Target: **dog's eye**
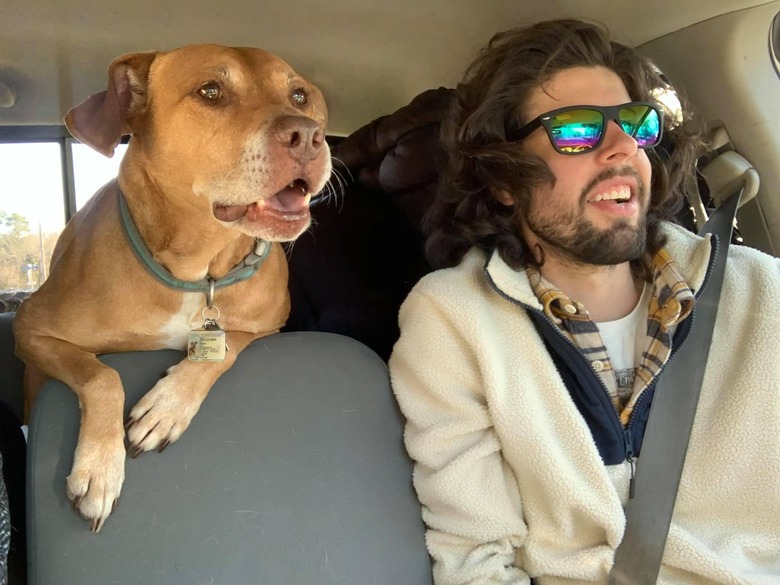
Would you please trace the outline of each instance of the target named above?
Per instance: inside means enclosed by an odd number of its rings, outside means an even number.
[[[304,89],[300,88],[296,88],[291,95],[293,102],[298,106],[303,106],[307,104],[308,100],[308,94]]]
[[[199,88],[198,92],[200,96],[207,100],[214,101],[219,100],[222,96],[222,91],[220,85],[216,82],[206,82]]]

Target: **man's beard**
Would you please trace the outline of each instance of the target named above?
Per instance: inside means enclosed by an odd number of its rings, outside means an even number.
[[[554,214],[538,214],[539,208],[545,203],[535,196],[526,215],[527,226],[546,246],[545,252],[552,253],[566,260],[579,264],[602,265],[616,265],[640,258],[646,249],[647,237],[647,211],[641,204],[647,200],[644,183],[638,181],[638,191],[640,214],[636,225],[632,226],[628,219],[618,218],[609,229],[601,229],[593,225],[585,216],[586,195],[595,184],[601,181],[623,173],[608,172],[601,175],[583,190],[580,199],[580,205],[571,211]]]
[[[639,258],[645,251],[647,236],[647,223],[644,214],[635,227],[623,219],[618,220],[611,229],[598,229],[583,217],[576,218],[573,225],[564,226],[559,223],[546,220],[536,223],[532,214],[527,218],[528,226],[540,240],[548,245],[551,251],[566,259],[580,264],[603,265],[616,265]]]

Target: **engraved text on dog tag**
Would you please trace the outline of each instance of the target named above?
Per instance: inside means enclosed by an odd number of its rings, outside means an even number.
[[[214,320],[207,319],[202,328],[190,331],[188,335],[188,342],[187,347],[188,359],[192,361],[224,361],[227,349],[225,331],[220,328]]]

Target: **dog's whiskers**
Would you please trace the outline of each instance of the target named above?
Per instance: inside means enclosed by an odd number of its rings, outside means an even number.
[[[334,189],[334,199],[335,203],[339,206],[339,211],[341,211],[343,207],[344,202],[348,183],[346,178],[339,171],[334,169],[333,174],[338,184],[339,190]],[[354,182],[354,177],[352,177],[351,173],[348,168],[347,171],[350,175],[350,179]],[[339,202],[339,191],[342,196]]]
[[[346,171],[349,176],[349,181],[354,183],[355,179],[351,172],[349,168],[342,160],[335,156],[331,156],[332,161],[337,163],[343,167]],[[338,173],[338,171],[334,166],[333,171]]]
[[[292,241],[286,242],[283,243],[282,246],[285,252],[285,254],[288,260],[291,258],[292,253],[295,246],[297,239]]]
[[[344,197],[349,182],[342,173],[337,169],[333,167],[331,176],[324,187],[317,199],[312,202],[312,205],[317,204],[335,202],[339,207],[339,212],[343,204]],[[344,166],[351,179],[353,179],[351,172]]]

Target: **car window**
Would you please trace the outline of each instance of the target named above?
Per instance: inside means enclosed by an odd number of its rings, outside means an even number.
[[[84,145],[72,141],[32,142],[0,143],[0,291],[36,290],[47,277],[54,245],[69,216],[83,206],[101,185],[115,176],[127,145],[119,145],[113,158],[106,158]],[[70,204],[65,194],[63,178],[66,174],[66,158],[63,154],[65,148],[72,148],[73,180],[76,204]]]
[[[65,215],[60,144],[56,143],[0,144],[0,232],[0,290],[35,289],[42,283],[46,276],[54,244],[65,223]]]

